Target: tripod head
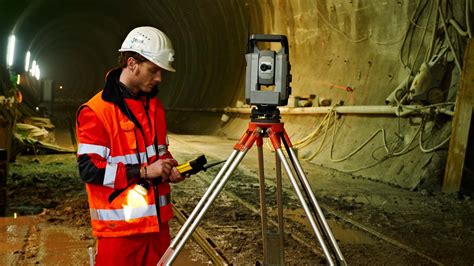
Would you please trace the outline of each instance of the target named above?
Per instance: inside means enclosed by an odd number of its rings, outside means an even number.
[[[257,34],[251,36],[248,42],[248,50],[245,56],[247,64],[246,69],[246,100],[247,104],[256,105],[258,108],[253,108],[251,117],[252,121],[256,121],[263,122],[268,120],[272,122],[276,121],[279,122],[280,114],[277,106],[282,106],[287,105],[289,96],[291,92],[290,82],[292,77],[290,73],[291,67],[289,60],[289,50],[287,37],[283,35],[273,35]],[[271,50],[260,50],[257,45],[258,42],[279,42],[282,47],[278,52]],[[261,86],[265,86],[264,90]]]
[[[271,106],[257,105],[257,107],[253,107],[251,111],[251,122],[273,123],[279,123],[280,121],[280,113],[279,109],[275,106]]]

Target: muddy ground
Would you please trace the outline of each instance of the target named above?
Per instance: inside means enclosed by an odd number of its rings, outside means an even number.
[[[474,260],[474,222],[474,203],[472,198],[444,195],[436,191],[408,191],[303,162],[303,167],[338,242],[341,250],[349,265],[366,264],[378,265],[423,264],[473,265]],[[34,238],[34,232],[56,228],[69,231],[75,241],[82,244],[78,248],[83,249],[95,243],[90,234],[89,218],[85,190],[79,179],[73,153],[64,155],[19,156],[10,168],[7,215],[11,217],[16,212],[18,216],[33,215],[40,222],[31,228],[29,238]],[[231,178],[202,221],[201,226],[229,262],[236,265],[254,265],[263,262],[259,209],[259,200],[256,158],[256,150],[251,150]],[[299,203],[284,174],[284,190],[283,194],[285,230],[285,261],[289,264],[319,265],[326,262]],[[225,160],[232,150],[232,145],[235,141],[215,137],[172,135],[170,140],[173,154],[181,162],[205,153],[209,161]],[[219,169],[217,167],[194,176],[179,184],[173,184],[172,198],[178,208],[189,214],[203,194]],[[270,220],[276,221],[274,198],[275,187],[273,154],[265,150],[266,191]],[[41,242],[29,241],[30,248],[21,247],[16,250],[8,250],[16,257],[16,262],[48,264],[41,252]],[[210,260],[193,244],[189,244],[188,256],[193,264],[206,264]],[[70,262],[78,265],[87,264],[87,255],[80,256]],[[174,234],[178,230],[179,224],[174,220],[172,226]],[[270,223],[270,229],[276,228]]]

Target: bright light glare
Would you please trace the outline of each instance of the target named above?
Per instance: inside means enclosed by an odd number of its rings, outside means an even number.
[[[34,59],[31,66],[30,72],[32,76],[35,76],[36,66],[36,62]]]
[[[126,195],[126,200],[122,205],[124,210],[125,220],[128,221],[132,219],[134,219],[134,209],[137,208],[143,207],[148,205],[147,201],[145,197],[145,196],[138,192],[134,189],[130,190],[129,191],[127,197]]]
[[[20,85],[21,80],[21,76],[19,73],[17,76],[17,85]]]
[[[40,78],[40,70],[39,65],[36,65],[35,76],[38,81]]]
[[[14,58],[15,42],[15,36],[13,35],[11,35],[8,40],[7,53],[7,66],[10,67],[13,65]]]
[[[31,55],[30,51],[27,51],[27,52],[25,60],[25,71],[28,72],[30,65],[30,59]]]

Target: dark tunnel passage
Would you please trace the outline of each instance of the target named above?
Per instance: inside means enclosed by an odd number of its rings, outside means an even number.
[[[20,1],[1,9],[7,14],[18,14],[10,25],[2,24],[2,33],[11,30],[18,40],[18,51],[29,50],[36,60],[42,64],[42,76],[57,81],[65,88],[60,97],[68,99],[77,99],[76,105],[96,93],[102,86],[106,72],[117,65],[118,52],[123,36],[133,28],[142,25],[153,25],[165,31],[173,41],[176,52],[175,66],[178,70],[176,74],[165,76],[160,96],[167,107],[224,107],[230,105],[238,96],[242,77],[246,39],[249,32],[249,6],[239,1],[222,2],[206,1],[199,2],[191,1],[184,2],[168,1],[139,1],[125,4],[115,1],[97,1],[65,3],[61,1],[38,2],[34,1]],[[18,54],[16,62],[24,62],[24,54]]]
[[[166,123],[179,160],[185,162],[200,151],[216,161],[225,160],[248,126],[250,110],[245,98],[247,41],[252,34],[280,34],[288,37],[292,82],[288,105],[280,107],[281,117],[298,158],[303,162],[330,218],[330,225],[339,228],[342,249],[355,264],[445,264],[472,263],[473,255],[465,255],[461,247],[473,248],[474,230],[468,218],[474,211],[472,200],[474,195],[472,108],[472,32],[473,1],[441,0],[198,0],[118,1],[0,0],[0,130],[0,171],[4,146],[16,155],[4,167],[13,173],[13,191],[3,193],[19,201],[24,199],[16,193],[31,183],[24,180],[24,169],[34,169],[35,163],[69,168],[63,174],[53,173],[51,177],[77,176],[73,156],[63,156],[72,162],[56,162],[52,159],[30,159],[19,151],[16,131],[31,117],[51,118],[55,128],[67,132],[69,151],[77,149],[74,129],[77,108],[102,89],[106,74],[118,65],[119,49],[127,33],[135,27],[147,25],[161,29],[171,40],[175,51],[173,64],[176,73],[164,72],[158,95],[166,111]],[[256,202],[258,194],[249,191],[258,186],[248,176],[257,174],[257,157],[253,152],[242,163],[238,180],[230,184],[231,198],[251,195]],[[63,203],[48,199],[43,205],[19,210],[9,207],[7,214],[40,214],[55,221],[54,211],[71,216],[65,208],[83,206],[76,202]],[[289,247],[294,256],[290,263],[313,263],[318,255],[312,253],[317,245],[303,237],[298,240],[312,255],[302,255]],[[216,169],[176,193],[181,196],[195,188],[201,192]],[[225,242],[227,255],[235,256],[237,263],[249,264],[248,254]],[[292,216],[302,218],[301,209],[284,192]],[[348,241],[350,228],[359,229],[372,236]],[[15,53],[11,64],[6,52],[11,34],[15,36]],[[225,212],[235,224],[242,223],[237,208]],[[234,238],[255,239],[239,228]],[[272,163],[274,152],[265,142],[264,152]],[[32,73],[33,59],[41,71],[38,80]],[[29,70],[25,70],[26,52],[30,52]],[[278,50],[280,45],[264,44],[267,49]],[[374,245],[380,239],[395,246]],[[71,183],[66,186],[67,193],[79,184]],[[15,106],[15,111],[4,111],[4,106]],[[342,220],[353,225],[347,227],[340,226]],[[36,173],[32,180],[44,182]],[[176,202],[189,209],[191,203]],[[265,170],[274,171],[276,167],[273,163]],[[211,232],[218,225],[206,224]],[[233,225],[219,226],[229,230],[233,230]],[[434,241],[436,247],[430,250],[430,241]],[[400,249],[407,253],[397,258]],[[377,237],[377,229],[386,234]],[[20,91],[24,102],[18,102]],[[256,220],[255,213],[246,215]],[[28,153],[38,155],[34,148]]]

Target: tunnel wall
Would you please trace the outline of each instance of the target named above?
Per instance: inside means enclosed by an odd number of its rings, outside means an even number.
[[[288,36],[293,79],[292,85],[293,95],[304,96],[315,94],[318,98],[331,99],[332,103],[348,106],[357,105],[385,105],[385,99],[410,73],[415,76],[423,61],[427,59],[433,30],[424,32],[421,28],[433,27],[437,11],[436,3],[409,1],[329,1],[246,1],[242,8],[248,15],[249,33],[283,34]],[[408,189],[415,189],[423,187],[439,188],[442,181],[448,144],[438,150],[426,153],[421,151],[419,139],[422,122],[424,130],[422,145],[425,150],[442,143],[450,135],[450,118],[445,116],[431,117],[424,121],[418,117],[397,117],[393,115],[349,115],[339,115],[338,124],[326,130],[321,130],[316,141],[297,151],[301,160],[312,156],[311,162],[351,174],[356,178],[362,177],[388,183]],[[232,117],[229,123],[219,121],[220,113],[205,112],[193,113],[178,112],[175,116],[170,115],[171,127],[177,132],[197,134],[219,134],[236,140],[240,137],[249,122],[248,115],[228,114]],[[282,119],[293,141],[297,142],[311,134],[326,117],[322,114],[308,115],[284,115]],[[453,66],[452,56],[446,70],[449,79],[443,88],[445,97],[453,101],[459,78],[459,72]],[[210,98],[193,107],[221,107],[229,100],[219,102],[220,98]],[[237,100],[244,101],[243,72],[237,94],[229,105],[234,106]],[[460,19],[464,19],[462,6],[447,8]],[[457,56],[461,58],[464,41],[460,42]],[[226,84],[225,90],[235,90],[234,84]],[[361,145],[361,149],[352,156],[345,158]],[[449,31],[454,37],[457,32]],[[385,150],[385,146],[390,149],[390,153]],[[372,136],[371,140],[364,144]]]

